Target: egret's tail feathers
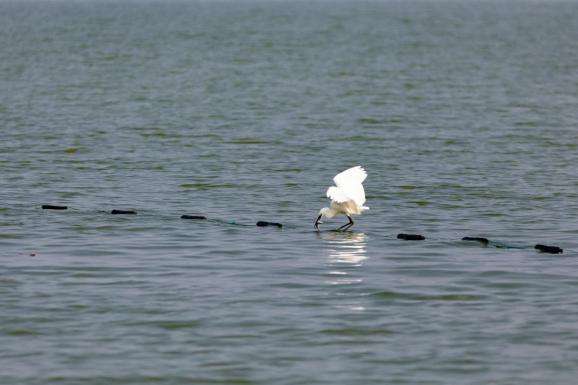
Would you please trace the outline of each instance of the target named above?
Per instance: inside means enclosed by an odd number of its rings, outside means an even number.
[[[361,209],[361,211],[365,211],[370,209],[370,208],[366,206],[362,206]]]

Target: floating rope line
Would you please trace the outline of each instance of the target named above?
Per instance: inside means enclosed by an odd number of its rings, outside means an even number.
[[[534,246],[512,245],[482,237],[473,237],[468,236],[461,238],[461,241],[470,242],[476,242],[485,247],[491,247],[503,249],[534,249],[543,253],[556,254],[561,254],[565,251],[558,246],[538,244]],[[267,227],[284,228],[283,224],[277,222],[259,221],[254,225],[238,223],[234,220],[228,221],[212,218],[207,218],[206,216],[197,214],[184,214],[179,217],[185,220],[206,221],[216,223],[240,226],[251,227],[255,226],[260,227]],[[425,236],[420,234],[413,234],[399,233],[394,239],[409,241],[420,241],[427,240]],[[110,211],[99,211],[105,213],[109,213],[112,215],[137,215],[137,210],[128,210],[114,209]],[[40,207],[44,210],[67,210],[68,206],[53,205],[47,204]],[[429,238],[427,239],[448,242],[455,242],[457,239]],[[340,231],[338,230],[328,230],[331,231]]]

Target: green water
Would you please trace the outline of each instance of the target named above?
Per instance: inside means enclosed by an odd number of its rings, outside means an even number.
[[[578,373],[577,272],[578,154],[578,3],[569,1],[200,1],[1,1],[0,9],[0,385],[87,384],[480,384],[573,384]],[[327,231],[347,222],[342,218],[323,224],[321,234],[312,230],[317,211],[328,204],[324,194],[336,173],[359,163],[366,168],[367,211],[347,234]],[[563,255],[540,254],[532,247],[539,242],[564,247]],[[464,236],[487,237],[506,249],[459,241]],[[426,241],[414,242],[395,239],[399,232],[425,234]],[[111,216],[111,209],[137,209],[137,216]],[[252,226],[260,220],[284,223],[283,229]],[[181,214],[204,214],[210,221],[180,220]],[[42,204],[67,204],[67,211],[40,210]]]

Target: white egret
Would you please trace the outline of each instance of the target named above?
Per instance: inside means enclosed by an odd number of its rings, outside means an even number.
[[[329,187],[326,194],[331,200],[331,204],[329,208],[325,207],[320,210],[314,226],[319,231],[318,225],[322,218],[331,218],[342,213],[349,219],[348,223],[338,228],[338,230],[347,230],[355,224],[350,215],[358,215],[370,208],[363,205],[366,201],[365,194],[362,182],[366,179],[367,175],[366,171],[361,166],[357,166],[346,170],[335,176],[333,180],[336,186]]]

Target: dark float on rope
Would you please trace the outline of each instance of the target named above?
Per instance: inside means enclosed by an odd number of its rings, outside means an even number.
[[[479,242],[484,245],[486,246],[490,243],[489,239],[481,237],[463,237],[462,240],[465,241],[474,241]]]
[[[207,218],[207,217],[200,215],[183,215],[179,218],[183,219],[196,220],[206,220]]]
[[[256,226],[261,227],[272,226],[280,228],[281,228],[284,226],[280,223],[271,222],[263,221],[258,221],[256,224]]]
[[[559,247],[555,246],[552,246],[537,244],[534,248],[542,252],[554,254],[559,254],[563,253],[563,249]]]
[[[123,210],[113,209],[111,212],[111,214],[116,215],[125,215],[123,214],[130,215],[135,215],[138,213],[134,210]]]
[[[397,239],[410,240],[423,240],[427,239],[422,235],[416,234],[407,234],[401,233],[397,235]]]
[[[48,205],[42,205],[42,209],[51,210],[66,210],[69,208],[66,206]]]

